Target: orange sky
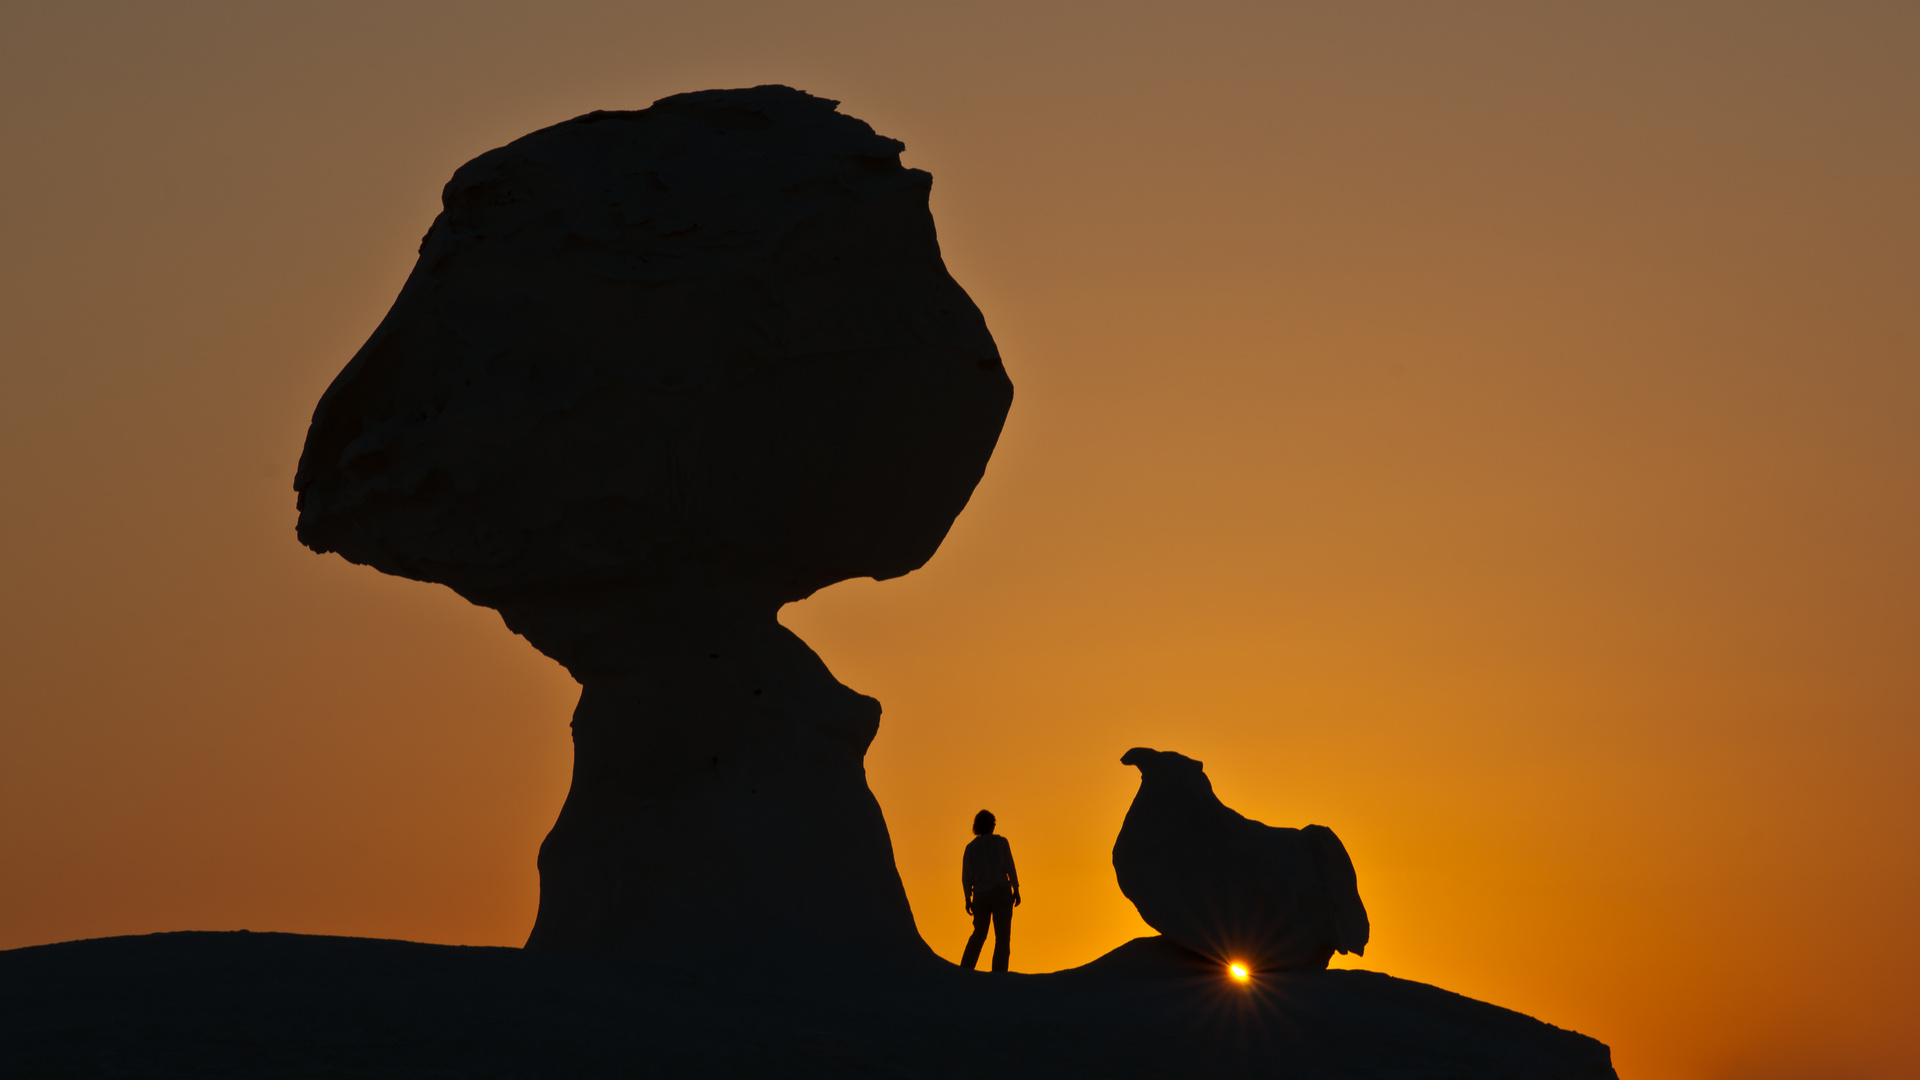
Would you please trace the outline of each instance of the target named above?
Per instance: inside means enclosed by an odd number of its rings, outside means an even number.
[[[994,809],[1024,871],[1015,969],[1077,965],[1145,929],[1113,883],[1108,851],[1138,779],[1117,757],[1139,743],[1202,758],[1226,803],[1271,824],[1334,826],[1353,855],[1375,930],[1364,966],[1443,985],[1603,1038],[1635,1080],[1906,1077],[1920,1058],[1920,557],[1920,9],[1910,4],[905,4],[880,3],[207,5],[65,4],[10,9],[0,67],[0,647],[0,948],[118,933],[241,927],[503,945],[523,941],[536,904],[535,850],[566,793],[573,684],[562,670],[450,592],[308,554],[294,542],[291,475],[314,400],[391,303],[455,166],[539,125],[690,89],[780,81],[842,101],[929,169],[947,261],[987,315],[1018,391],[1000,451],[940,556],[906,580],[844,583],[782,613],[843,679],[887,709],[868,763],[923,934],[953,957],[967,930],[955,876],[972,811]]]

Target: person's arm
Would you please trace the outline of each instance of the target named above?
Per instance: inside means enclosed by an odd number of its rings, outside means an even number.
[[[963,899],[965,910],[968,915],[974,914],[974,891],[973,882],[975,877],[972,866],[973,854],[973,848],[970,844],[963,853],[962,877]]]
[[[1021,902],[1020,887],[1017,872],[1011,851],[1010,844],[1003,837],[1002,842],[1006,876],[1012,888],[1012,899],[1014,906],[1019,906]]]

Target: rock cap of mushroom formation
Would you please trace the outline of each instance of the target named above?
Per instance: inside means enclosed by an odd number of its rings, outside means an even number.
[[[931,176],[900,164],[902,144],[837,111],[837,103],[779,85],[674,95],[640,111],[597,111],[525,136],[466,163],[449,182],[415,268],[383,322],[319,400],[296,477],[303,543],[397,575],[446,584],[472,601],[498,608],[513,628],[577,671],[623,666],[635,625],[733,611],[766,614],[839,579],[903,575],[930,558],[981,476],[1011,401],[1011,387],[980,312],[944,268],[928,206]]]
[[[1351,860],[1335,833],[1321,825],[1279,829],[1246,818],[1219,802],[1200,762],[1177,753],[1136,747],[1120,760],[1139,768],[1143,779],[1114,846],[1113,862],[1120,887],[1149,925],[1184,948],[1222,963],[1239,962],[1263,971],[1324,968],[1335,952],[1362,954],[1371,933]]]

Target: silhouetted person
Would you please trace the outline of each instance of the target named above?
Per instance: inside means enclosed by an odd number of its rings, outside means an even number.
[[[995,938],[995,947],[991,963],[992,971],[1002,974],[1008,970],[1010,951],[1010,927],[1012,908],[1021,903],[1019,884],[1010,846],[1005,838],[994,834],[996,819],[990,811],[982,810],[976,816],[973,827],[976,837],[966,846],[963,857],[963,890],[967,912],[974,917],[974,929],[963,954],[962,966],[970,970],[975,968],[991,922]]]

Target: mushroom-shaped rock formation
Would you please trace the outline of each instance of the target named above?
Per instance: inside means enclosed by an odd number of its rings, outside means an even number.
[[[530,948],[710,960],[732,954],[797,960],[808,948],[837,957],[926,958],[895,869],[885,824],[864,780],[863,754],[877,730],[880,704],[839,684],[812,651],[776,622],[777,608],[841,579],[901,576],[929,560],[983,475],[1013,391],[981,314],[943,265],[928,204],[931,176],[900,165],[902,146],[823,100],[783,86],[680,94],[638,111],[592,113],[522,137],[457,169],[395,306],[318,402],[296,478],[303,543],[392,574],[443,584],[502,618],[581,681],[573,788],[540,854],[541,900]]]
[[[1178,945],[1222,963],[1239,962],[1257,970],[1324,969],[1335,952],[1362,954],[1369,937],[1369,925],[1350,858],[1337,836],[1326,827],[1276,828],[1246,818],[1219,802],[1200,762],[1171,751],[1133,748],[1120,761],[1140,768],[1142,781],[1114,846],[1113,861],[1121,891],[1135,904],[1143,920]]]

